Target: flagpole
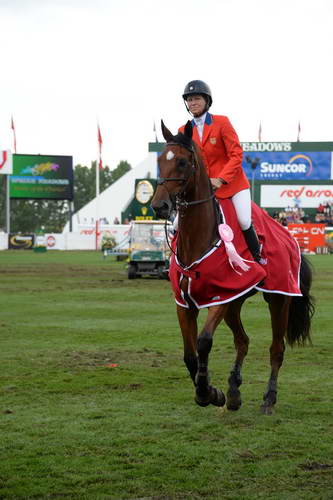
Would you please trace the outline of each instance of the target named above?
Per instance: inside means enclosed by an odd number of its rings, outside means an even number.
[[[300,120],[298,123],[298,129],[297,142],[300,142],[300,137],[301,129]]]
[[[96,235],[96,250],[98,250],[99,227],[99,199],[100,185],[99,166],[99,161],[97,158],[96,163],[96,229],[95,227]]]
[[[6,231],[9,237],[10,231],[10,174],[7,174],[6,177]]]
[[[98,149],[98,153],[96,163],[96,250],[98,250],[99,227],[99,205],[100,185],[100,173],[99,171],[101,167],[102,163],[102,137],[101,135],[99,123],[97,121],[97,127]]]
[[[6,231],[9,238],[10,230],[10,174],[7,174],[6,177]],[[13,146],[15,155],[17,151],[16,136],[15,123],[14,125],[13,115],[11,115],[11,128],[13,132]]]

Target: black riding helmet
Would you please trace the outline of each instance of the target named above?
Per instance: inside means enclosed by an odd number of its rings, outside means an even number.
[[[185,87],[184,92],[182,96],[184,100],[187,111],[189,111],[188,107],[186,103],[187,98],[191,95],[201,95],[205,98],[206,102],[206,107],[205,111],[208,111],[213,102],[210,88],[204,81],[198,80],[193,80],[188,83]]]

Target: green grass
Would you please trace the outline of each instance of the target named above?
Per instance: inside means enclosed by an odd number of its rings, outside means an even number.
[[[259,408],[269,373],[269,347],[271,335],[268,310],[260,294],[248,300],[244,307],[243,322],[251,340],[250,349],[244,366],[242,391],[243,407],[236,413],[214,407],[201,408],[195,405],[193,388],[182,361],[182,343],[169,282],[152,279],[127,280],[124,263],[108,258],[104,260],[97,252],[49,252],[40,255],[29,251],[0,251],[0,288],[1,304],[0,327],[0,498],[116,499],[326,499],[333,499],[333,423],[332,410],[333,376],[332,362],[333,342],[331,307],[333,265],[331,256],[315,256],[311,258],[315,272],[313,292],[318,303],[313,325],[313,347],[287,349],[284,364],[280,372],[278,402],[274,416],[260,415]],[[229,331],[223,324],[216,333],[210,360],[211,382],[224,389],[234,357],[233,340]]]

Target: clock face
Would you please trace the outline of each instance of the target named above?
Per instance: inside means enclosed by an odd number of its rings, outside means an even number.
[[[154,191],[152,184],[148,181],[147,180],[143,180],[138,183],[136,187],[136,191],[135,195],[137,200],[141,203],[144,204],[146,203],[152,198]]]

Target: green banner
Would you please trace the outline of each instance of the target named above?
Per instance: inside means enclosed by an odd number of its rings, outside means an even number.
[[[10,197],[15,198],[38,199],[62,199],[73,200],[73,160],[71,156],[37,155],[29,155],[13,154],[13,175],[10,176]]]

